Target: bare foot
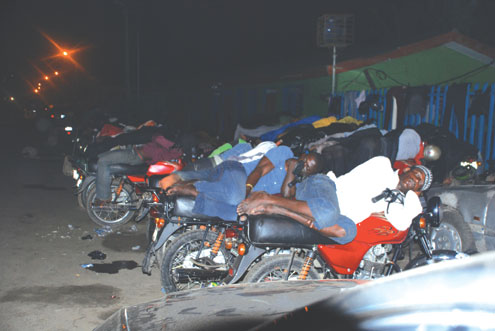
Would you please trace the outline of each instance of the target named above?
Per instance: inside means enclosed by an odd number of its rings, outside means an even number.
[[[160,186],[163,190],[167,190],[169,187],[181,181],[181,178],[176,174],[170,174],[170,175],[161,179],[159,184]]]
[[[196,197],[198,193],[195,187],[192,183],[181,183],[173,185],[166,192],[167,195],[183,195],[192,196]]]
[[[253,210],[257,210],[270,203],[269,199],[270,195],[267,193],[262,191],[258,191],[253,193],[247,198],[240,203],[237,208],[237,212],[239,215],[244,214],[252,214]]]

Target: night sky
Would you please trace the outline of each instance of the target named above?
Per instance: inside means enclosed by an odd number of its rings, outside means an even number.
[[[44,70],[50,65],[64,68],[67,64],[51,58],[58,50],[43,35],[48,36],[66,49],[81,49],[72,56],[84,69],[84,75],[96,85],[124,87],[126,82],[125,18],[128,18],[129,63],[130,79],[135,86],[138,80],[142,89],[172,86],[201,86],[233,76],[240,78],[254,71],[287,70],[303,66],[311,67],[330,63],[331,57],[328,49],[316,47],[316,19],[323,14],[354,14],[356,19],[354,46],[339,50],[339,60],[354,56],[364,56],[422,39],[457,28],[461,32],[490,45],[495,45],[495,21],[491,16],[495,11],[495,1],[458,0],[372,1],[299,0],[295,1],[269,0],[187,0],[175,1],[153,0],[37,0],[3,0],[0,6],[2,51],[0,55],[2,81],[11,74],[34,81],[39,74],[34,67]]]

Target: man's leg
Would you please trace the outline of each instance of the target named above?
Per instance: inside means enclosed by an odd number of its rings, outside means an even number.
[[[215,168],[216,170],[211,176],[209,181],[200,180],[193,184],[198,193],[196,197],[195,204],[193,211],[196,213],[212,216],[217,216],[229,220],[235,220],[237,216],[236,211],[236,206],[244,199],[246,192],[245,186],[247,178],[244,168],[240,163],[236,162],[226,161]]]
[[[110,165],[117,164],[123,164],[136,165],[145,163],[139,157],[133,149],[123,149],[121,150],[116,150],[110,151],[100,154],[98,160],[97,165],[96,188],[96,198],[102,200],[111,200],[111,185],[112,177],[110,171]]]

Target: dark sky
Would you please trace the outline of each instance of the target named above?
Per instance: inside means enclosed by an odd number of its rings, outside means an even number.
[[[88,75],[99,83],[123,86],[125,82],[125,13],[123,8],[128,8],[131,81],[136,82],[136,73],[140,72],[140,83],[143,88],[162,86],[178,81],[217,80],[226,74],[240,75],[244,72],[295,64],[318,65],[330,62],[329,50],[316,47],[316,18],[327,13],[350,13],[356,16],[355,45],[349,49],[339,51],[343,58],[352,51],[361,55],[381,47],[393,47],[456,28],[474,38],[494,45],[495,20],[490,16],[495,12],[495,1],[485,0],[393,0],[360,1],[310,0],[250,0],[170,0],[2,0],[0,7],[2,75],[11,72],[28,77],[36,74],[32,65],[42,67],[55,61],[45,59],[57,51],[42,35],[41,31],[66,48],[83,48],[74,57],[86,70]]]

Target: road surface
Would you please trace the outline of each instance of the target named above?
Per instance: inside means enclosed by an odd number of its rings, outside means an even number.
[[[145,231],[145,221],[132,228],[135,223],[128,223],[119,232],[110,233],[100,238],[94,230],[99,227],[90,221],[84,210],[78,207],[76,199],[72,194],[73,179],[62,174],[62,158],[60,154],[45,154],[35,159],[22,158],[20,151],[29,141],[19,141],[19,132],[0,126],[0,145],[2,152],[0,167],[0,272],[0,330],[91,330],[99,325],[114,312],[123,306],[132,305],[163,297],[161,290],[159,269],[154,268],[152,276],[143,275],[139,268],[146,246]],[[118,266],[114,261],[127,261],[119,265],[131,268],[117,269],[117,273],[99,273],[82,268],[81,264],[91,263]],[[91,259],[87,254],[96,250],[106,253],[106,259],[101,261]],[[88,235],[93,239],[80,239]]]

